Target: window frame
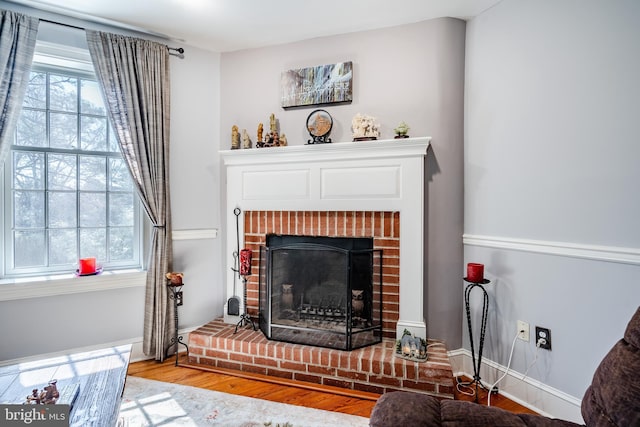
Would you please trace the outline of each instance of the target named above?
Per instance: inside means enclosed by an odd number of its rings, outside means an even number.
[[[60,152],[77,156],[89,156],[96,155],[104,159],[108,163],[110,158],[123,158],[112,151],[95,151],[81,150],[79,146],[73,150],[59,150],[46,147],[12,146],[4,162],[0,166],[0,218],[0,236],[5,243],[0,248],[0,287],[8,288],[1,285],[24,283],[24,279],[33,283],[40,283],[43,279],[47,281],[68,278],[69,266],[50,267],[51,266],[14,269],[12,264],[14,253],[12,229],[13,223],[12,189],[13,185],[13,158],[14,148],[22,151],[49,152]],[[80,79],[97,81],[88,50],[59,45],[52,43],[38,41],[31,72],[61,73]],[[147,249],[143,239],[148,233],[148,221],[144,220],[142,205],[135,189],[133,182],[133,223],[134,253],[132,261],[115,261],[103,265],[111,273],[139,271],[144,268],[143,259]],[[77,117],[80,122],[82,112],[78,103]],[[104,191],[105,195],[111,192],[107,185]],[[45,209],[49,210],[46,204],[46,192],[50,190],[45,188]],[[36,294],[43,294],[38,291],[40,285],[35,286]],[[103,229],[108,230],[110,226],[107,221]],[[109,280],[97,280],[97,282],[106,284]],[[80,230],[80,223],[78,222],[75,229]],[[78,194],[83,191],[76,187]],[[78,136],[82,129],[77,128]],[[76,217],[79,222],[80,218],[76,212]],[[45,223],[45,234],[48,227]],[[106,114],[108,123],[110,117]],[[77,98],[80,102],[80,93]]]

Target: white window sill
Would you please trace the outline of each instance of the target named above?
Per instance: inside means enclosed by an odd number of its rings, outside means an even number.
[[[81,277],[77,277],[73,274],[58,275],[0,280],[0,301],[36,298],[70,294],[100,291],[123,288],[144,287],[146,282],[146,271],[132,269],[128,270],[106,271],[98,275]]]

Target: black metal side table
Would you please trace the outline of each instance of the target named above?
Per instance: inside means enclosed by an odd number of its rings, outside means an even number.
[[[472,282],[465,278],[463,279],[469,283],[466,288],[464,296],[465,300],[465,305],[468,327],[474,374],[473,380],[465,385],[472,386],[470,385],[475,384],[475,402],[478,403],[478,386],[486,389],[486,387],[482,384],[480,374],[480,369],[485,336],[489,301],[487,292],[483,285],[491,283],[488,279],[483,279],[482,282]],[[483,301],[478,354],[478,357],[476,361],[473,334],[471,318],[470,305],[469,301],[471,292],[474,288],[479,288],[483,294]]]
[[[179,358],[178,344],[185,346],[187,353],[187,358],[189,354],[189,346],[183,342],[183,337],[179,333],[179,324],[178,307],[183,305],[182,283],[176,284],[169,282],[167,285],[169,292],[168,297],[173,300],[174,308],[174,334],[165,352],[165,356],[170,348],[174,346],[175,355],[176,357],[175,366],[178,366],[178,356]]]

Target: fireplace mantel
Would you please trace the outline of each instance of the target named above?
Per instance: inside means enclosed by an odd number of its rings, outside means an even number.
[[[270,211],[400,211],[400,313],[396,331],[398,337],[407,329],[418,336],[426,338],[426,328],[423,311],[424,245],[424,161],[431,137],[416,138],[307,145],[241,150],[220,151],[226,170],[226,265],[232,268],[234,260],[231,254],[236,251],[236,219],[232,212],[237,206],[242,212],[251,210]],[[227,268],[227,298],[234,295],[234,272]],[[225,322],[235,323],[240,319],[228,315],[224,306]],[[242,282],[236,279],[236,295],[242,295]],[[239,235],[244,236],[244,221],[240,220]]]

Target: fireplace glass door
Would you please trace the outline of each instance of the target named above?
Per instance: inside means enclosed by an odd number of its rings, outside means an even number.
[[[259,304],[260,327],[267,339],[346,350],[351,350],[380,342],[382,334],[382,251],[373,249],[372,238],[341,238],[269,235],[266,246],[261,248],[260,257]]]

